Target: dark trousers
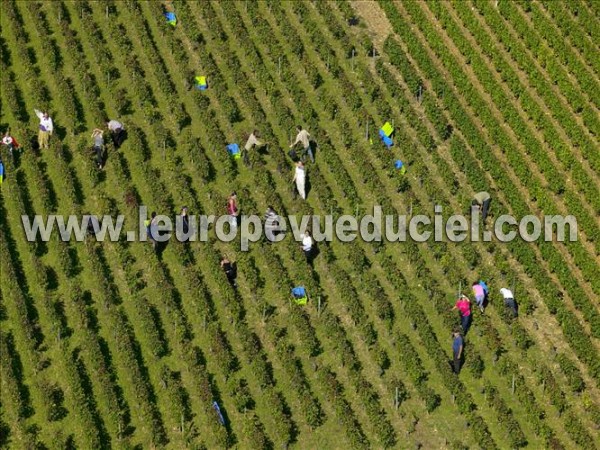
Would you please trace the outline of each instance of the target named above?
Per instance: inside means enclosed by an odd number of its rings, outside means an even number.
[[[466,335],[471,325],[472,321],[472,314],[471,314],[467,316],[461,316],[461,326],[463,330],[463,334]]]
[[[311,264],[313,256],[313,250],[312,248],[309,250],[304,250],[304,254],[306,258],[307,263]]]
[[[310,158],[311,162],[315,163],[313,152],[311,146],[309,145],[308,147],[303,150],[302,157],[301,159],[304,161],[307,154]]]
[[[231,286],[235,288],[236,287],[237,287],[236,279],[236,275],[234,269],[230,269],[225,271],[227,278]]]
[[[113,131],[112,135],[113,143],[116,149],[120,148],[120,147],[125,139],[126,135],[126,132],[121,128],[118,129],[114,131]]]
[[[482,205],[482,221],[485,221],[487,217],[489,210],[491,202],[491,198],[486,200],[485,200]]]
[[[518,317],[518,310],[516,302],[513,298],[508,298],[504,300],[505,306],[511,311],[512,315],[514,318]]]
[[[461,369],[462,363],[461,358],[459,358],[457,353],[454,353],[453,358],[453,370],[455,374],[459,374]]]
[[[96,161],[98,165],[98,166],[102,166],[103,162],[103,151],[102,147],[98,146],[94,146],[93,149],[96,154]]]

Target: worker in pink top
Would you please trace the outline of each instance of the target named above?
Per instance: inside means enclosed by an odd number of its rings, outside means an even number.
[[[229,221],[232,229],[237,228],[238,224],[238,219],[239,213],[237,201],[237,195],[234,190],[229,197],[227,203],[227,212],[230,217]]]
[[[456,310],[456,309],[460,312],[461,320],[461,325],[463,330],[463,334],[466,335],[471,325],[472,320],[471,309],[471,303],[467,296],[461,294],[452,310]]]
[[[475,298],[476,303],[482,313],[484,312],[485,291],[483,287],[480,283],[481,282],[477,281],[473,283],[472,288]]]

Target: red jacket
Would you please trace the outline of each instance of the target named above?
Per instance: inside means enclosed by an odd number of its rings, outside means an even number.
[[[12,143],[13,147],[18,148],[21,146],[19,144],[14,137],[10,136],[4,136],[2,140],[2,142],[4,145],[8,145]],[[8,137],[10,140],[10,142],[5,142],[5,141]]]

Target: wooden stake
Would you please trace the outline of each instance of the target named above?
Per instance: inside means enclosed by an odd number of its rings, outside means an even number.
[[[321,310],[321,296],[319,296],[318,299],[318,313],[320,316]]]
[[[515,388],[515,377],[513,374],[512,379],[512,393],[514,396]]]
[[[109,8],[107,4],[106,9],[106,17],[108,20],[109,12]]]
[[[399,389],[397,386],[395,389],[395,408],[398,409],[399,407]]]
[[[355,50],[353,47],[352,52],[352,58],[351,60],[352,72],[354,72],[354,62]]]

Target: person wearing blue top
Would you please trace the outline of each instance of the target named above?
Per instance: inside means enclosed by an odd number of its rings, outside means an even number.
[[[486,283],[482,280],[479,280],[479,284],[483,289],[486,298],[489,293],[489,288]]]
[[[453,334],[453,367],[454,373],[459,374],[461,367],[463,349],[464,345],[464,341],[462,336],[461,336],[460,332],[456,331]]]

